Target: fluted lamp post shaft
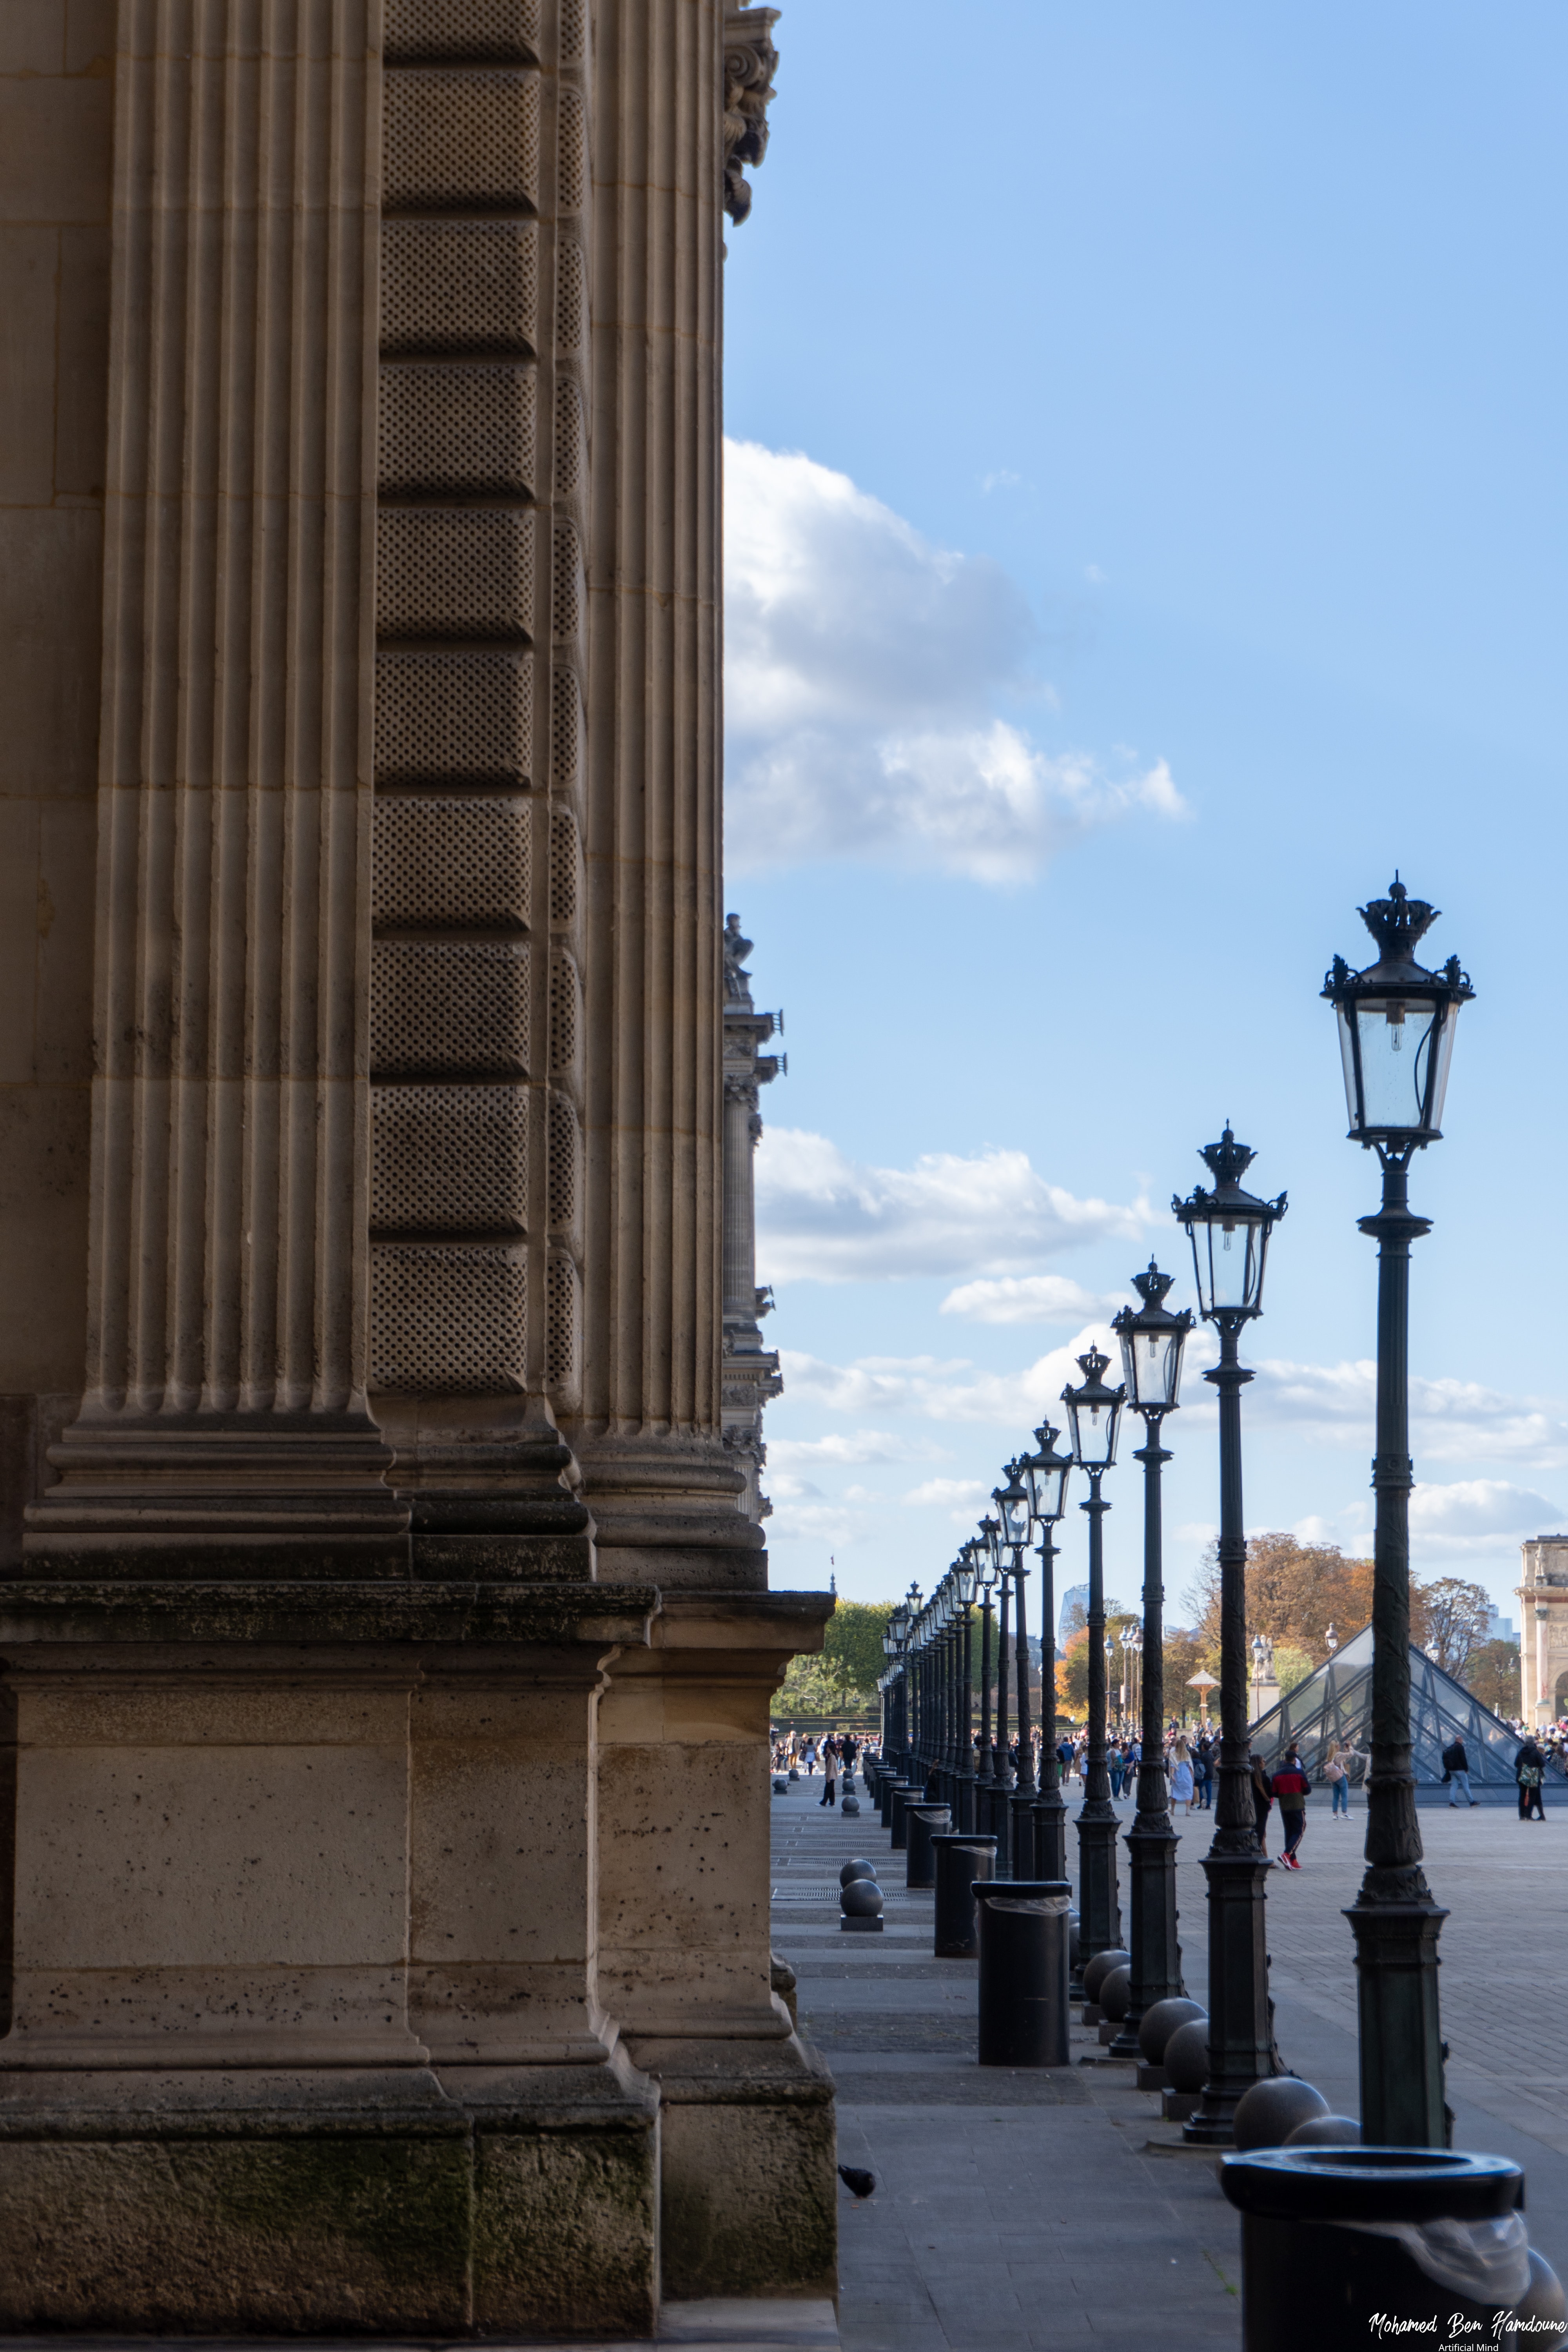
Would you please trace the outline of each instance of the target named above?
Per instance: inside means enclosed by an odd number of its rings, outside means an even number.
[[[1239,1181],[1255,1155],[1236,1140],[1227,1123],[1220,1141],[1201,1152],[1215,1181],[1172,1205],[1191,1239],[1200,1311],[1219,1331],[1222,1360],[1205,1375],[1219,1391],[1221,1636],[1221,1748],[1215,1836],[1203,1865],[1207,1882],[1209,1966],[1208,2073],[1197,2109],[1184,2126],[1184,2138],[1194,2146],[1228,2144],[1236,2106],[1252,2084],[1279,2072],[1268,2003],[1265,1904],[1268,1862],[1260,1848],[1251,1796],[1247,1729],[1245,1600],[1246,1540],[1242,1487],[1240,1393],[1253,1375],[1238,1362],[1238,1332],[1259,1313],[1269,1235],[1288,1206],[1284,1193],[1271,1203],[1244,1192]]]
[[[1410,1244],[1432,1228],[1407,1207],[1408,1168],[1415,1151],[1438,1139],[1457,1019],[1474,992],[1456,956],[1436,972],[1416,963],[1414,951],[1439,910],[1410,897],[1396,877],[1388,896],[1359,910],[1380,950],[1376,963],[1355,974],[1336,956],[1321,992],[1336,1006],[1352,1139],[1378,1153],[1383,1181],[1381,1209],[1358,1223],[1379,1244],[1372,1720],[1365,1876],[1348,1915],[1356,1944],[1363,2140],[1372,2145],[1442,2147],[1447,2127],[1436,1949],[1446,1912],[1433,1898],[1426,1878],[1415,1798],[1410,1722],[1409,1586],[1408,1283]]]
[[[1134,1456],[1144,1467],[1144,1575],[1141,1646],[1124,1641],[1124,1660],[1137,1656],[1142,1668],[1142,1719],[1136,1817],[1127,1834],[1131,1880],[1131,2003],[1110,2051],[1118,2058],[1139,2057],[1139,2025],[1150,2006],[1183,1992],[1176,1905],[1176,1833],[1172,1823],[1168,1780],[1163,1765],[1163,1543],[1160,1474],[1171,1456],[1160,1444],[1164,1417],[1178,1409],[1183,1353],[1195,1318],[1190,1311],[1172,1312],[1163,1303],[1173,1281],[1152,1262],[1146,1273],[1133,1277],[1142,1306],[1121,1310],[1113,1326],[1121,1345],[1124,1380],[1131,1407],[1145,1423],[1145,1444]]]
[[[1116,1870],[1117,1816],[1111,1801],[1106,1753],[1107,1717],[1102,1519],[1110,1507],[1101,1496],[1101,1478],[1113,1465],[1126,1390],[1108,1388],[1102,1377],[1110,1360],[1093,1346],[1078,1362],[1085,1381],[1064,1391],[1074,1465],[1088,1475],[1090,1493],[1080,1506],[1089,1518],[1089,1592],[1088,1612],[1089,1732],[1085,1799],[1078,1819],[1079,1847],[1079,1952],[1085,1964],[1101,1951],[1118,1947],[1121,1933]]]

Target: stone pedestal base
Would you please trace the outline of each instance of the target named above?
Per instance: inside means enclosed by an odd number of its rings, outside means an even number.
[[[36,2076],[0,2105],[0,2329],[157,2334],[651,2335],[658,2309],[658,2095],[622,2055],[601,2066],[278,2077],[265,2074]]]
[[[648,2041],[632,2045],[637,2063],[657,2084],[662,2097],[662,2269],[665,2292],[680,2298],[744,2295],[821,2295],[837,2294],[837,2150],[832,2080],[818,2056],[793,2036],[776,2042]]]

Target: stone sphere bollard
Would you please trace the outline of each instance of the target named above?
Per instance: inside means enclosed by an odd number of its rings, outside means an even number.
[[[851,1787],[847,1789],[846,1792],[840,1801],[839,1809],[841,1815],[845,1817],[858,1817],[861,1810],[859,1802]]]
[[[1555,2272],[1541,2254],[1531,2248],[1529,2252],[1530,2283],[1525,2297],[1515,2306],[1516,2318],[1538,2323],[1521,2341],[1552,2351],[1568,2340],[1568,2297]],[[1541,2326],[1542,2323],[1557,2323],[1561,2332],[1553,2338],[1550,2326]]]
[[[1132,1993],[1131,1965],[1123,1965],[1108,1971],[1100,1984],[1099,2002],[1103,2017],[1112,2022],[1120,2023],[1125,2019],[1131,2005]]]
[[[1113,1969],[1131,1964],[1131,1954],[1125,1949],[1115,1948],[1096,1953],[1083,1969],[1083,1995],[1086,2002],[1098,2004],[1100,1989],[1105,1979]]]
[[[1181,2026],[1194,2020],[1206,2021],[1206,2015],[1201,2004],[1184,1997],[1170,1997],[1152,2005],[1141,2021],[1139,2031],[1140,2047],[1144,2060],[1151,2065],[1163,2065],[1166,2046],[1173,2033]]]
[[[845,1863],[839,1874],[840,1887],[846,1886],[854,1879],[868,1879],[875,1881],[877,1874],[875,1864],[865,1857],[855,1857]]]
[[[1184,2093],[1201,2093],[1208,2073],[1208,2021],[1206,2014],[1177,2027],[1166,2042],[1163,2062],[1168,2084],[1172,2090]]]
[[[1313,2086],[1293,2076],[1280,2075],[1255,2083],[1237,2104],[1232,2133],[1238,2151],[1279,2147],[1298,2126],[1330,2113],[1327,2100]]]
[[[1312,2116],[1289,2131],[1283,2144],[1288,2147],[1314,2146],[1335,2147],[1360,2145],[1361,2130],[1359,2124],[1346,2117],[1330,2113]]]
[[[881,1890],[873,1878],[858,1877],[842,1885],[840,1898],[841,1931],[882,1932],[884,1899]]]

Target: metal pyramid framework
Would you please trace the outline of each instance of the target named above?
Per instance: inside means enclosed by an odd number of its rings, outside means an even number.
[[[1373,1633],[1370,1624],[1258,1719],[1249,1731],[1252,1748],[1270,1772],[1279,1767],[1291,1742],[1299,1746],[1309,1776],[1320,1775],[1331,1741],[1366,1752],[1370,1751]],[[1410,1649],[1413,1763],[1417,1785],[1436,1785],[1443,1780],[1442,1750],[1457,1735],[1465,1744],[1472,1785],[1512,1787],[1519,1736],[1414,1643]]]

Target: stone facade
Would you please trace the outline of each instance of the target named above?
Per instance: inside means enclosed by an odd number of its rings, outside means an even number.
[[[753,944],[742,936],[738,916],[729,916],[724,935],[723,1097],[723,1278],[722,1428],[725,1444],[747,1480],[742,1507],[757,1523],[770,1514],[772,1506],[759,1486],[766,1454],[762,1433],[763,1405],[783,1391],[778,1355],[764,1346],[759,1320],[772,1310],[772,1292],[756,1285],[753,1155],[762,1133],[758,1090],[787,1068],[787,1060],[759,1051],[782,1024],[782,1017],[755,1009],[744,964]]]
[[[1521,1545],[1522,1581],[1516,1591],[1521,1604],[1521,1716],[1527,1724],[1537,1727],[1568,1713],[1568,1536],[1542,1536]]]
[[[722,212],[764,145],[774,11],[675,0],[31,0],[0,13],[0,257],[12,359],[0,384],[1,815],[10,917],[0,942],[6,1216],[0,1218],[0,1706],[6,1863],[0,1882],[0,2326],[195,2333],[649,2333],[661,2294],[824,2292],[835,2269],[832,2090],[772,1989],[767,1934],[767,1716],[789,1655],[819,1646],[828,1596],[770,1594],[751,1472],[726,1442],[719,562]]]

